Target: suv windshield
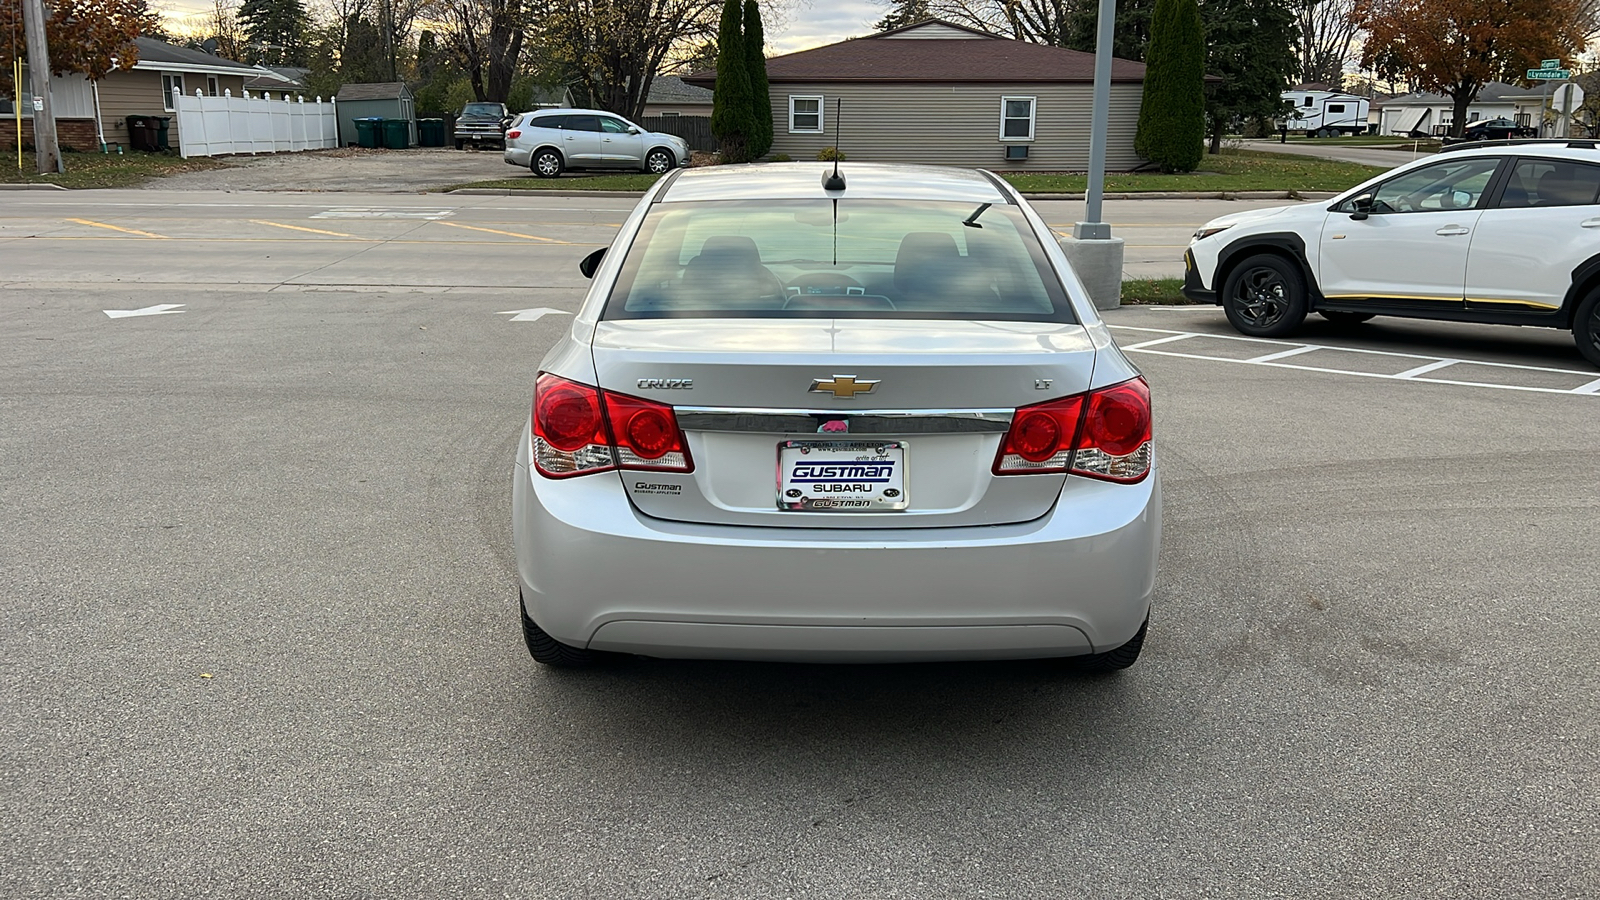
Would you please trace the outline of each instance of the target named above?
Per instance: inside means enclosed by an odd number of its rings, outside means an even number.
[[[1071,322],[1076,320],[1038,241],[1017,207],[963,202],[813,199],[656,204],[648,214],[626,258],[603,315],[606,319],[701,317],[963,319]]]
[[[500,104],[492,103],[467,103],[462,112],[462,116],[472,116],[499,117],[503,115],[503,108]]]

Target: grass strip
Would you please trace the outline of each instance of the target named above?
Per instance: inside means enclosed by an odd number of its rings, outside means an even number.
[[[1179,305],[1193,303],[1180,292],[1184,280],[1176,278],[1125,280],[1122,284],[1121,295],[1123,304],[1140,305]]]
[[[46,183],[74,189],[135,187],[153,178],[181,173],[222,167],[226,164],[216,160],[198,157],[185,160],[175,154],[128,151],[121,154],[109,154],[63,151],[62,158],[66,172],[62,174],[38,175],[34,153],[23,153],[23,166],[19,171],[15,164],[15,148],[13,144],[6,159],[0,160],[0,183]]]

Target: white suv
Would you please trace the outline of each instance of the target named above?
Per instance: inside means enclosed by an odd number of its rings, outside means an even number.
[[[1405,164],[1322,204],[1303,204],[1231,214],[1210,221],[1197,231],[1186,253],[1185,296],[1223,306],[1232,325],[1246,335],[1273,337],[1289,334],[1313,311],[1335,322],[1357,323],[1378,315],[1570,329],[1583,356],[1600,367],[1600,155],[1593,141],[1545,141],[1461,147]]]
[[[675,135],[649,132],[623,118],[604,111],[584,109],[547,109],[520,115],[505,132],[504,160],[509,164],[529,168],[539,177],[554,178],[567,169],[631,169],[660,174],[688,164],[690,153],[686,140]]]

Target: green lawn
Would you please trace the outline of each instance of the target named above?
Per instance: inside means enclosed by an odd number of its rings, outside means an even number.
[[[1181,294],[1183,280],[1178,278],[1164,278],[1160,279],[1143,279],[1127,280],[1122,283],[1121,297],[1124,304],[1168,305],[1187,304],[1192,302]]]
[[[1381,172],[1382,168],[1338,161],[1249,151],[1226,151],[1218,155],[1206,155],[1195,173],[1166,175],[1158,172],[1108,173],[1105,183],[1106,192],[1188,191],[1217,192],[1264,190],[1341,191]],[[530,176],[447,186],[438,190],[473,188],[521,190],[550,190],[638,191],[647,189],[658,176],[638,174],[542,179]],[[1023,192],[1036,193],[1082,192],[1086,190],[1087,176],[1082,174],[1001,173],[1004,177]]]
[[[174,154],[148,153],[128,151],[123,154],[63,152],[62,157],[66,173],[61,175],[36,175],[37,164],[32,153],[24,153],[22,170],[17,169],[15,145],[0,158],[0,183],[50,183],[73,189],[130,187],[139,185],[151,178],[191,171],[220,167],[224,164],[208,158],[183,159]]]

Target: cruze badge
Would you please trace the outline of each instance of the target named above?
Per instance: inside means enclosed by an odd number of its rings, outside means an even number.
[[[636,381],[638,389],[677,389],[688,390],[693,389],[693,379],[683,378],[685,379],[641,378]]]
[[[831,392],[835,397],[850,399],[859,394],[872,392],[880,380],[859,380],[853,375],[836,375],[829,379],[814,379],[809,391],[818,393]]]

